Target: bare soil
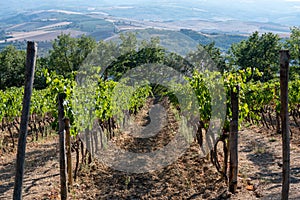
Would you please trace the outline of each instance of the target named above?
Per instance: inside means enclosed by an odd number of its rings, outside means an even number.
[[[53,195],[57,197],[57,193],[59,186],[59,178],[58,147],[58,138],[55,134],[46,139],[35,142],[29,142],[27,145],[26,153],[25,170],[23,186],[23,199],[50,199]],[[13,190],[15,173],[16,151],[4,155],[0,155],[0,199],[12,199]]]
[[[280,199],[281,187],[281,175],[282,171],[281,164],[281,136],[275,133],[275,130],[270,130],[262,127],[252,126],[242,127],[239,133],[239,166],[238,191],[235,195],[227,192],[227,186],[225,182],[208,159],[199,157],[199,147],[195,141],[184,155],[172,164],[163,168],[162,170],[147,173],[137,174],[127,174],[108,167],[95,159],[89,166],[82,166],[78,179],[74,184],[69,194],[69,199],[244,199]],[[23,199],[59,199],[59,174],[58,151],[58,136],[55,134],[45,139],[35,142],[28,142],[26,157],[26,164],[23,195]],[[16,151],[10,153],[0,154],[0,199],[12,199],[14,180]],[[299,131],[295,129],[291,146],[291,176],[290,199],[300,199],[300,148]],[[145,143],[136,141],[126,136],[119,145],[125,148],[140,149],[137,147],[145,145]],[[168,125],[162,130],[168,137],[172,137],[168,132],[177,126],[175,119],[169,116],[168,121]],[[145,113],[136,116],[139,123],[144,124],[147,119],[143,117]],[[161,142],[152,141],[149,147],[154,148],[165,144]],[[166,137],[161,133],[159,133],[160,137]]]

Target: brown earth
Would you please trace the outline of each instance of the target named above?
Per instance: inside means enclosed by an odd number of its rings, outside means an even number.
[[[238,191],[235,195],[227,192],[227,186],[209,160],[199,157],[199,148],[195,141],[191,146],[178,160],[158,171],[138,174],[129,174],[111,169],[95,159],[89,166],[82,166],[77,182],[73,186],[69,194],[69,199],[250,199],[280,199],[281,187],[281,137],[272,130],[255,126],[248,126],[241,129],[239,133],[239,166]],[[23,199],[59,199],[59,174],[58,151],[58,138],[56,134],[36,142],[29,142],[27,147],[23,195]],[[15,160],[16,154],[13,152],[0,155],[0,199],[12,199],[14,179]],[[291,148],[291,176],[290,199],[300,199],[300,152],[299,131],[294,130]],[[147,144],[151,150],[165,144],[158,138],[149,144],[144,141],[136,141],[127,135],[118,145],[128,149],[136,149]],[[176,128],[177,124],[172,116],[168,114],[168,124],[158,135],[163,139],[167,137],[172,138],[168,130]],[[141,124],[145,123],[147,119],[143,117],[146,113],[137,116],[136,120]],[[162,132],[168,135],[163,136]]]

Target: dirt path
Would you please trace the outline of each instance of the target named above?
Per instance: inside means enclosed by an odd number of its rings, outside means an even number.
[[[282,162],[282,158],[281,135],[275,134],[274,131],[263,128],[259,128],[255,126],[242,129],[239,133],[239,163],[240,183],[247,187],[247,185],[253,185],[254,193],[256,198],[265,199],[281,199],[281,178],[282,170],[281,166]],[[300,199],[300,146],[298,142],[298,138],[294,138],[292,141],[291,150],[291,176],[290,195],[290,199]],[[243,191],[241,194],[237,194],[236,196],[241,199]],[[250,190],[252,186],[248,187]]]
[[[159,171],[149,173],[137,174],[131,175],[111,169],[96,161],[92,163],[89,167],[83,167],[78,180],[74,185],[70,193],[70,199],[250,199],[280,199],[281,185],[281,144],[280,135],[272,135],[272,131],[253,126],[241,129],[239,136],[239,184],[238,194],[232,195],[226,192],[227,187],[225,183],[219,180],[220,176],[216,171],[209,161],[198,156],[198,146],[195,144],[177,161]],[[58,160],[57,135],[38,142],[29,142],[27,148],[25,177],[24,182],[23,199],[59,199],[59,167]],[[12,199],[14,176],[15,153],[0,155],[0,200]],[[291,148],[291,182],[290,195],[291,199],[300,199],[300,145],[295,141]]]
[[[59,176],[58,151],[58,140],[57,136],[51,136],[39,142],[28,142],[26,153],[25,170],[23,188],[23,199],[26,200],[51,198],[56,199],[59,186]],[[15,167],[16,153],[13,153],[0,156],[0,199],[12,199],[13,189],[14,185]]]

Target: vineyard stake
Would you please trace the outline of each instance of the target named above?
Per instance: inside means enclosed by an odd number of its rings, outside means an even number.
[[[68,179],[68,183],[69,187],[72,187],[73,183],[72,174],[72,164],[71,147],[71,142],[70,125],[70,119],[66,118],[64,119],[66,134],[66,141],[67,157],[67,169]]]
[[[283,163],[282,170],[282,200],[288,200],[289,195],[290,173],[290,143],[289,122],[288,101],[288,91],[289,69],[289,63],[290,55],[288,50],[281,50],[280,53],[280,90],[281,106],[281,110],[280,114],[281,114],[282,136],[282,159]]]
[[[68,197],[67,178],[66,161],[65,138],[65,131],[64,112],[64,108],[63,103],[65,98],[65,94],[61,93],[58,96],[58,112],[59,132],[59,151],[60,157],[59,155],[60,171],[60,187],[61,191],[60,192],[61,196],[61,200],[66,200]]]
[[[239,86],[235,86],[237,87],[231,89],[231,101],[232,119],[230,123],[229,145],[230,153],[230,161],[229,182],[229,191],[232,193],[236,193],[237,187],[238,164],[238,125],[239,111],[238,113],[239,105],[238,107],[239,99]]]
[[[36,62],[37,50],[37,43],[29,41],[27,43],[27,47],[26,70],[26,78],[24,90],[23,105],[21,119],[19,136],[16,163],[16,170],[14,187],[13,198],[15,200],[22,200],[22,192],[24,173],[24,168],[26,148],[26,140],[28,132],[27,128],[29,119],[30,109],[30,104],[31,98],[34,79],[34,75]]]

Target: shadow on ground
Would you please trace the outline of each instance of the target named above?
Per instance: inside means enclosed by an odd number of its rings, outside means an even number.
[[[45,167],[46,163],[52,160],[57,159],[57,152],[52,144],[40,144],[36,150],[30,151],[30,148],[26,153],[25,164],[25,168],[23,186],[24,187],[23,194],[26,195],[25,193],[29,191],[31,187],[35,186],[37,181],[49,178],[47,171],[43,172],[43,175],[37,178],[33,178],[36,174],[36,170]],[[15,171],[15,167],[16,159],[9,162],[4,164],[0,169],[0,182],[2,183],[0,186],[0,199],[7,199],[7,192],[12,193],[14,185]],[[51,175],[56,177],[58,175]]]

